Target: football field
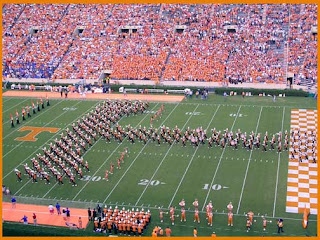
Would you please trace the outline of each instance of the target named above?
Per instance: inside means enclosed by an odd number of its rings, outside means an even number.
[[[126,138],[121,144],[113,140],[109,144],[102,138],[95,142],[85,154],[83,159],[89,162],[90,172],[84,171],[84,179],[76,179],[77,186],[73,186],[65,179],[65,185],[59,185],[53,180],[50,185],[43,182],[33,183],[26,175],[22,175],[23,182],[18,182],[13,169],[17,168],[24,174],[24,164],[32,165],[30,160],[38,153],[43,153],[42,148],[47,147],[67,128],[71,129],[71,124],[82,118],[101,101],[60,99],[50,100],[51,106],[41,110],[13,129],[10,125],[10,113],[14,114],[17,108],[21,113],[21,108],[38,99],[3,97],[3,185],[10,187],[11,193],[16,196],[18,202],[45,205],[60,203],[63,207],[92,208],[98,204],[117,207],[150,209],[152,216],[151,223],[145,235],[151,236],[152,229],[156,224],[163,228],[170,226],[174,236],[192,236],[193,228],[197,227],[199,236],[210,236],[213,231],[219,236],[278,236],[276,222],[278,218],[284,219],[284,236],[315,236],[317,232],[317,215],[310,215],[308,229],[302,229],[302,214],[286,212],[288,166],[289,151],[269,150],[265,153],[261,149],[246,150],[240,144],[237,150],[229,146],[223,148],[214,144],[210,149],[207,144],[194,147],[188,142],[186,148],[176,141],[171,145],[163,142],[159,145],[151,140],[145,144],[139,141],[132,145]],[[309,98],[300,98],[296,97],[278,98],[276,102],[266,97],[252,97],[244,98],[237,96],[225,99],[221,96],[209,95],[209,100],[188,99],[181,102],[164,103],[164,111],[159,119],[153,122],[153,127],[158,128],[163,125],[172,128],[177,126],[181,129],[203,127],[209,134],[213,128],[222,131],[227,128],[234,133],[239,129],[249,135],[252,131],[264,135],[267,130],[269,136],[285,130],[290,131],[291,109],[317,109],[316,100]],[[161,106],[162,102],[152,102],[145,113],[127,117],[122,117],[118,123],[124,127],[129,124],[135,128],[150,126],[150,118]],[[169,215],[164,214],[164,223],[159,223],[159,206],[167,212],[170,206],[176,206],[176,214],[180,215],[179,201],[186,200],[187,222],[181,222],[178,216],[172,227]],[[104,180],[105,171],[110,168],[111,161],[116,167],[117,159],[126,146],[129,152],[119,170],[115,169],[108,181]],[[213,227],[207,226],[205,206],[211,199],[214,209]],[[196,197],[199,201],[201,224],[193,222],[193,202]],[[246,232],[246,220],[245,213],[253,210],[255,221],[250,232]],[[227,226],[227,205],[231,201],[233,205],[234,227]],[[43,128],[34,141],[26,141],[25,137],[30,131],[30,127]],[[263,231],[261,215],[268,219],[267,231]],[[90,224],[86,231],[93,231]],[[5,202],[11,200],[4,197]]]

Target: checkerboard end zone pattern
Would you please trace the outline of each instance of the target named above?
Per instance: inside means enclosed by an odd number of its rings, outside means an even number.
[[[318,183],[317,176],[317,163],[313,163],[310,159],[312,155],[308,150],[310,148],[307,142],[305,151],[307,152],[306,157],[301,163],[299,160],[299,155],[297,154],[294,155],[294,160],[289,157],[288,172],[287,191],[286,208],[286,212],[295,213],[303,213],[305,207],[309,208],[311,214],[317,214],[317,203],[318,205],[317,194]],[[297,109],[292,109],[291,114],[291,130],[298,130],[302,133],[310,134],[312,130],[316,136],[317,130],[317,110]],[[298,147],[293,145],[293,139],[290,139],[290,152],[293,148],[293,147],[297,148]]]

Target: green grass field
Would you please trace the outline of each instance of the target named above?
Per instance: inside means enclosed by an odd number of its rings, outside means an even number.
[[[21,183],[17,182],[13,169],[18,168],[24,173],[22,163],[31,164],[31,158],[54,139],[66,128],[93,108],[99,101],[59,100],[51,100],[51,105],[14,128],[10,128],[10,113],[14,114],[16,108],[21,112],[21,107],[31,103],[31,99],[13,98],[3,97],[3,184],[10,187],[11,192],[17,196],[18,202],[48,205],[58,201],[64,207],[95,207],[97,203],[128,208],[134,206],[150,209],[152,213],[151,225],[145,235],[150,236],[154,226],[159,225],[164,228],[170,225],[174,236],[193,236],[193,227],[198,227],[198,236],[210,236],[214,230],[218,236],[277,236],[276,218],[284,218],[284,236],[315,236],[317,232],[317,217],[311,214],[308,230],[302,228],[302,214],[285,213],[288,164],[288,151],[279,154],[276,150],[265,152],[259,150],[247,151],[240,146],[238,151],[230,147],[223,148],[215,146],[209,149],[207,144],[196,148],[189,145],[184,148],[181,143],[175,143],[171,146],[163,143],[159,146],[151,141],[145,145],[137,141],[133,146],[126,139],[121,145],[114,141],[107,143],[102,139],[96,142],[83,158],[89,162],[90,171],[83,180],[77,180],[78,186],[73,188],[69,183],[61,186],[56,184],[46,185],[42,182],[33,185],[25,175]],[[209,100],[189,99],[179,103],[165,103],[165,109],[161,118],[153,124],[156,129],[163,124],[172,128],[177,125],[180,129],[202,127],[209,130],[215,127],[218,130],[228,129],[235,131],[240,128],[242,132],[259,132],[263,134],[268,130],[269,136],[280,131],[290,130],[290,112],[292,108],[304,108],[313,109],[317,108],[316,100],[309,98],[299,98],[295,97],[279,98],[274,102],[269,98],[249,97],[251,98],[232,97],[225,99],[221,96],[209,95]],[[181,223],[178,217],[174,226],[170,224],[169,216],[165,215],[163,224],[159,221],[158,207],[167,208],[171,205],[176,206],[178,215],[180,211],[178,204],[183,197],[186,202],[186,208],[191,210],[187,214],[187,223]],[[196,197],[199,201],[200,210],[209,200],[213,200],[214,210],[213,228],[207,225],[204,212],[200,213],[201,224],[193,223],[192,203]],[[119,125],[143,126],[150,127],[150,113],[159,109],[161,103],[151,103],[147,113],[123,118],[119,121]],[[18,142],[15,138],[25,136],[27,132],[19,132],[18,129],[23,126],[53,127],[61,129],[56,133],[43,132],[37,136],[38,140],[34,142]],[[103,179],[105,170],[109,168],[111,160],[115,163],[120,153],[126,146],[129,150],[129,154],[120,170],[116,169],[108,182]],[[246,233],[244,212],[254,211],[256,220],[250,233]],[[231,201],[234,207],[234,227],[227,227],[226,205]],[[267,231],[263,232],[261,214],[273,221],[267,226]],[[82,235],[92,235],[92,225],[89,225]],[[7,228],[11,236],[13,231],[9,224],[4,224],[4,236]],[[4,196],[4,201],[10,200]],[[47,231],[43,227],[41,231]]]

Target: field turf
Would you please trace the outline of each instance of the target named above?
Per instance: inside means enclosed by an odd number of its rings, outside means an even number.
[[[10,113],[14,114],[16,109],[21,113],[21,107],[31,103],[31,98],[15,98],[3,97],[3,184],[10,187],[11,192],[17,197],[18,202],[49,205],[58,202],[64,207],[95,207],[97,203],[129,208],[136,207],[152,210],[151,225],[145,235],[150,236],[153,227],[158,224],[163,228],[170,226],[174,236],[192,236],[194,227],[198,227],[198,236],[210,236],[214,230],[218,236],[277,236],[276,218],[284,218],[284,236],[315,236],[317,232],[316,215],[311,215],[308,230],[302,229],[302,214],[285,213],[288,164],[288,151],[279,154],[276,150],[266,152],[256,149],[248,151],[239,146],[239,151],[229,147],[223,149],[217,145],[210,149],[207,144],[196,148],[189,145],[183,148],[181,143],[175,143],[171,146],[163,143],[159,146],[151,141],[145,145],[138,141],[133,145],[126,140],[120,144],[114,141],[107,143],[102,139],[96,141],[83,158],[89,162],[90,172],[85,172],[84,180],[77,180],[78,186],[74,187],[68,183],[61,186],[54,183],[46,185],[41,181],[34,185],[24,174],[22,183],[18,183],[13,170],[17,168],[23,173],[23,163],[31,164],[30,159],[37,153],[42,153],[41,147],[47,146],[66,128],[93,108],[99,101],[71,100],[62,99],[51,100],[51,105],[14,128],[10,128]],[[271,98],[247,97],[230,97],[226,99],[216,95],[209,95],[209,100],[188,99],[180,103],[165,103],[165,109],[160,119],[154,122],[153,126],[157,128],[163,125],[173,128],[177,125],[180,129],[202,127],[209,130],[215,128],[222,131],[226,128],[235,132],[238,128],[243,132],[259,132],[263,135],[268,130],[269,136],[280,131],[290,130],[290,111],[294,108],[317,109],[316,100],[309,98],[285,97],[273,102]],[[183,197],[186,201],[187,214],[187,222],[180,223],[179,216],[172,227],[168,215],[164,215],[164,224],[159,221],[158,206],[167,209],[170,205],[177,206],[176,214],[180,214],[179,202]],[[151,113],[159,109],[161,104],[153,102],[146,113],[123,118],[119,121],[119,125],[144,126],[149,127]],[[214,210],[213,228],[207,225],[204,211],[200,215],[201,224],[193,222],[192,203],[196,197],[199,201],[200,209],[205,211],[204,207],[209,200],[213,200]],[[57,133],[43,132],[37,136],[38,140],[33,142],[21,142],[14,140],[25,135],[29,132],[18,132],[21,126],[46,127],[61,128]],[[126,146],[130,151],[120,169],[115,169],[108,182],[103,179],[105,170],[109,169],[111,160],[116,166],[116,160]],[[256,221],[248,234],[246,231],[244,214],[250,210],[254,211]],[[234,227],[227,227],[226,205],[231,201],[234,207]],[[261,215],[266,216],[272,223],[268,224],[267,231],[263,232]],[[83,231],[83,235],[91,234],[93,226],[91,224]],[[4,197],[4,201],[9,201],[9,198]]]

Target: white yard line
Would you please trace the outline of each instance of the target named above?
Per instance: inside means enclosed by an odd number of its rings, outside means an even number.
[[[254,147],[253,146],[250,152],[249,160],[247,166],[244,179],[241,192],[239,201],[237,211],[237,215],[239,212],[239,211],[241,203],[243,193],[245,185],[248,172],[248,171],[250,164],[253,151]],[[255,135],[257,134],[258,128],[260,122],[261,114],[263,107],[261,107],[258,120],[257,123],[256,129],[255,131]]]
[[[30,99],[27,99],[22,102],[19,102],[19,103],[11,107],[4,111],[3,112],[3,116],[4,114],[5,113],[12,109],[13,108],[15,108],[19,105],[27,101],[28,100]],[[8,123],[10,121],[9,119]]]
[[[5,99],[7,100],[2,101],[2,105],[3,104],[10,100],[10,98]],[[1,98],[4,99],[4,98],[5,97]]]
[[[207,194],[203,205],[202,210],[202,212],[205,207],[207,201],[210,194],[210,190],[212,189],[212,186],[214,182],[215,178],[219,168],[222,158],[227,147],[228,146],[225,146],[222,152],[217,166],[212,180]],[[236,121],[239,115],[240,110],[242,106],[240,105],[237,113],[232,126],[230,130],[231,131],[232,131]]]
[[[278,183],[279,175],[280,159],[281,161],[280,155],[281,157],[280,153],[282,152],[279,152],[278,157],[277,175],[276,181],[275,192],[274,200],[273,213],[273,217],[275,216],[276,206],[277,197],[277,193]],[[281,132],[283,134],[284,117],[285,113],[285,106],[283,109],[282,123]]]
[[[18,131],[27,123],[33,123],[31,122],[41,116],[49,110],[47,109],[51,109],[54,108],[59,105],[63,102],[64,102],[64,100],[55,105],[51,108],[46,107],[48,108],[42,110],[40,113],[38,111],[36,115],[37,116],[33,115],[34,116],[36,117],[29,119],[32,121],[24,121],[21,119],[20,125],[16,125],[16,126],[20,126],[20,127],[15,129],[11,132],[2,138],[3,141],[5,139],[14,133]],[[10,122],[10,121],[11,120],[7,121]],[[5,124],[4,122],[3,126]]]
[[[95,177],[95,176],[99,171],[105,164],[113,155],[120,146],[124,143],[128,136],[126,136],[123,140],[114,150],[109,156],[101,165],[96,171],[93,175],[85,184],[80,190],[73,198],[72,200],[74,200],[83,190],[90,182],[91,178]],[[140,125],[145,119],[149,114],[150,113],[146,114],[142,120],[136,125],[136,127]],[[154,109],[158,104],[153,108]]]
[[[172,198],[168,206],[168,208],[170,207],[180,187],[190,166],[193,160],[195,155],[198,150],[200,145],[199,145],[194,152],[194,153],[184,173],[180,181]],[[206,129],[208,129],[214,118],[220,107],[220,105],[218,105],[218,106]]]
[[[20,161],[19,165],[14,168],[3,177],[3,180],[7,177],[13,172],[15,168],[17,168],[26,161],[34,154],[38,152],[39,150],[40,149],[46,145],[46,144],[60,133],[75,121],[79,119],[80,119],[92,109],[92,107],[91,106],[88,110],[75,120],[71,120],[73,121],[67,125],[63,128],[61,129],[49,139],[37,149],[21,162]],[[93,106],[97,106],[101,101],[98,102],[98,103]]]
[[[147,189],[150,184],[150,182],[152,182],[154,177],[160,168],[163,162],[166,158],[168,154],[174,145],[175,144],[175,140],[172,145],[169,148],[161,161],[158,166],[151,178],[148,182],[146,186],[136,202],[135,205],[137,205],[141,199]],[[182,128],[182,130],[183,130],[193,115],[193,114],[191,114]],[[199,106],[199,103],[193,111],[193,113],[194,113]]]
[[[149,144],[150,140],[150,138],[148,141],[143,147],[132,162],[126,170],[122,176],[109,193],[107,197],[105,198],[103,202],[106,202],[107,200],[119,184],[126,174],[130,169],[131,167],[135,162],[142,152],[146,147]],[[160,125],[161,126],[157,129],[161,129],[160,128],[166,121],[171,115],[178,106],[179,106],[180,102],[173,108],[173,109],[170,113],[164,120]]]

